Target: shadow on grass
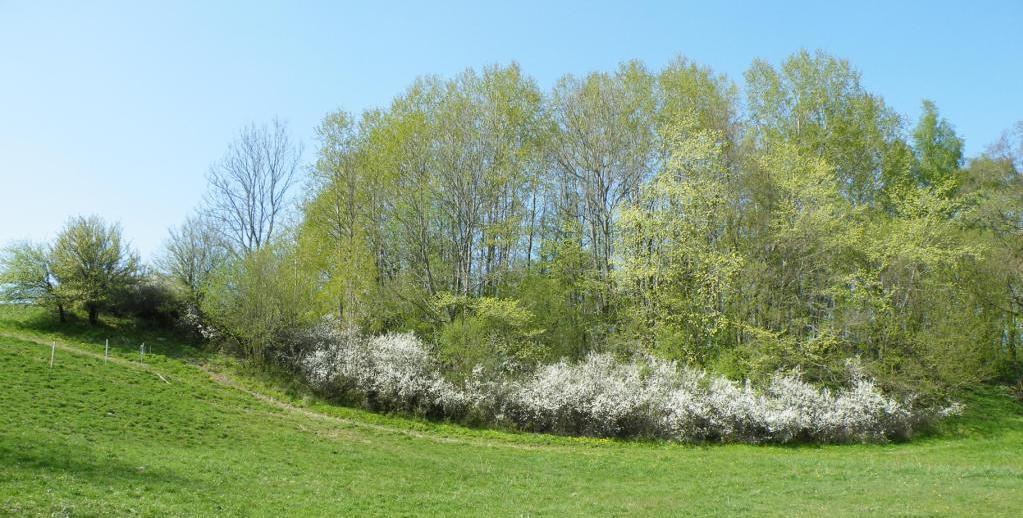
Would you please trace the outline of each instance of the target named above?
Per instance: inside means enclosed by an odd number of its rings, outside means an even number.
[[[962,395],[961,401],[965,406],[963,414],[940,423],[929,433],[921,438],[982,438],[989,439],[1001,437],[1011,433],[1023,436],[1023,405],[1012,396],[1010,388],[1003,386],[982,386]]]
[[[205,356],[198,344],[183,333],[171,327],[158,325],[136,318],[109,316],[103,316],[98,324],[93,325],[71,312],[67,322],[60,322],[56,315],[37,307],[9,305],[0,306],[0,330],[7,329],[22,334],[31,335],[41,338],[48,336],[59,336],[66,340],[103,346],[108,339],[111,350],[126,353],[134,353],[138,351],[141,344],[145,342],[146,352],[157,354],[177,359],[197,359]]]
[[[119,459],[100,456],[85,445],[72,445],[50,441],[43,441],[20,436],[15,444],[0,442],[0,463],[31,474],[33,478],[37,477],[70,475],[79,481],[96,487],[126,489],[143,484],[151,489],[172,488],[181,491],[201,491],[210,489],[202,481],[183,476],[170,469],[125,462]]]

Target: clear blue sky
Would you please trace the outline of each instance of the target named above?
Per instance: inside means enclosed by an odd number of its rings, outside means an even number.
[[[822,49],[849,60],[862,72],[865,85],[910,119],[917,118],[921,98],[933,99],[966,140],[968,154],[976,154],[1023,115],[1023,1],[841,2],[698,2],[521,2],[397,3],[378,1],[353,6],[338,2],[16,2],[0,0],[0,243],[22,238],[49,239],[70,215],[95,213],[122,222],[127,235],[148,260],[158,251],[168,227],[182,220],[201,201],[208,164],[219,157],[240,126],[279,115],[290,122],[296,136],[305,142],[307,160],[314,155],[313,127],[324,114],[339,107],[352,111],[385,104],[420,74],[452,75],[465,68],[516,61],[546,89],[562,74],[612,69],[621,61],[637,57],[656,69],[681,53],[737,80],[755,57],[776,63],[799,48]]]

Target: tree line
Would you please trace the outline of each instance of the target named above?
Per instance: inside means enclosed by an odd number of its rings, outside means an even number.
[[[941,390],[1019,375],[1023,289],[1023,124],[970,161],[963,157],[963,141],[933,103],[925,101],[914,125],[861,85],[860,74],[841,58],[803,51],[776,66],[757,60],[744,74],[742,87],[710,68],[679,58],[657,72],[630,61],[611,71],[564,77],[546,92],[515,64],[467,71],[453,78],[421,77],[383,109],[327,114],[317,129],[318,149],[307,175],[300,165],[301,149],[281,122],[246,128],[211,170],[209,194],[194,216],[173,231],[157,268],[162,285],[173,294],[177,318],[198,323],[249,357],[280,363],[296,353],[293,332],[329,316],[341,326],[370,333],[412,330],[434,347],[451,377],[467,376],[473,368],[545,363],[595,352],[644,353],[754,380],[795,367],[814,382],[841,384],[846,358],[858,357],[870,374],[891,390]],[[75,286],[53,270],[31,291],[12,292],[15,298],[77,302],[98,309],[82,288],[73,299],[54,296]],[[60,238],[49,255],[34,244],[7,254],[7,286],[32,286],[13,282],[26,254],[58,257]],[[119,264],[127,268],[138,261],[122,253]]]

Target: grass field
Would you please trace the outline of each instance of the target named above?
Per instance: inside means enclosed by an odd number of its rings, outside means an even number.
[[[581,439],[480,430],[378,415],[326,405],[260,377],[249,376],[232,360],[200,353],[156,331],[139,330],[125,323],[94,330],[80,324],[58,328],[36,310],[8,307],[0,309],[0,514],[25,515],[442,515],[862,515],[925,515],[1018,516],[1023,510],[1023,407],[995,388],[968,398],[966,413],[928,436],[896,445],[812,446],[685,445]],[[103,360],[103,338],[111,338],[112,360]],[[152,352],[140,363],[137,344],[143,340]],[[51,342],[58,347],[50,369]]]

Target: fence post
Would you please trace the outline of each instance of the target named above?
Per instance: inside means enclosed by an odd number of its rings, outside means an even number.
[[[140,362],[144,361],[144,341],[140,346]]]
[[[105,343],[104,360],[105,364],[107,362],[109,353],[109,339],[106,339]]]
[[[52,369],[54,362],[55,352],[56,346],[54,341],[51,345],[51,356],[49,364],[49,367]]]

